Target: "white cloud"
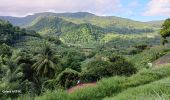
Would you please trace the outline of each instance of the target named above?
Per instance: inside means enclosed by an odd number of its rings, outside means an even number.
[[[0,15],[9,15],[18,16],[22,16],[26,15],[30,13],[43,12],[47,11],[60,12],[69,12],[86,11],[91,12],[93,13],[102,15],[107,14],[118,12],[121,8],[121,5],[120,0],[0,0]]]
[[[170,0],[151,0],[147,5],[147,9],[146,10],[143,14],[143,15],[148,16],[170,16]]]

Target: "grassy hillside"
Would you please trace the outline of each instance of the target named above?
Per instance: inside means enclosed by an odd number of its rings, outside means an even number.
[[[137,93],[135,91],[140,91],[139,94],[141,93],[143,96],[147,94],[142,94],[142,90],[145,92],[150,93],[150,95],[156,95],[160,93],[159,89],[162,89],[162,94],[169,94],[168,90],[165,89],[170,87],[169,86],[166,82],[169,82],[169,75],[170,67],[167,66],[165,67],[161,69],[153,69],[140,72],[139,73],[128,78],[124,77],[114,77],[102,80],[97,83],[97,86],[93,87],[88,87],[80,89],[70,94],[65,91],[60,91],[51,92],[49,91],[47,92],[42,96],[35,98],[38,100],[43,100],[50,99],[61,100],[64,96],[64,100],[80,100],[84,99],[89,100],[101,100],[107,96],[117,95],[119,96],[113,97],[114,100],[121,100],[121,98],[124,98],[124,92],[127,100],[128,97],[132,99],[135,98],[140,98],[140,95],[133,93]],[[147,92],[148,88],[156,89],[155,90],[155,92],[151,90]],[[159,87],[152,87],[155,86],[156,86],[159,85]],[[132,93],[131,95],[129,95],[127,94]],[[162,79],[161,81],[157,81],[161,79]],[[149,84],[147,85],[144,84]],[[118,99],[115,98],[120,98]],[[168,78],[166,78],[167,76]],[[153,86],[151,86],[152,84]],[[135,90],[133,91],[131,90]],[[152,98],[151,96],[150,98]],[[165,78],[167,79],[164,79]],[[140,89],[141,88],[143,89]],[[141,90],[138,90],[139,89]],[[120,94],[120,97],[119,95]]]
[[[153,82],[148,84],[139,86],[134,88],[130,88],[126,90],[111,98],[107,98],[103,100],[125,100],[123,99],[130,100],[139,100],[143,99],[152,100],[158,99],[163,100],[167,100],[169,99],[170,87],[168,83],[170,82],[170,77],[164,79],[162,79],[158,81]]]
[[[158,28],[160,28],[164,21],[165,20],[159,20],[157,21],[153,21],[145,22],[152,26]]]

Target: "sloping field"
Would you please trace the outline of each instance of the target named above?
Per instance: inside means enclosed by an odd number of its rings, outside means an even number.
[[[170,94],[169,96],[170,91],[170,87],[169,83],[170,81],[170,77],[167,77],[169,78],[165,78],[154,82],[152,82],[148,84],[143,85],[136,87],[130,88],[116,95],[113,95],[113,97],[108,97],[103,100],[170,100]]]

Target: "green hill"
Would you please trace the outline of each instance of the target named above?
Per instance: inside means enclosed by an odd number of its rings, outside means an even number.
[[[22,26],[22,27],[25,26],[25,27],[29,25],[34,20],[38,17],[45,16],[52,16],[59,17],[69,22],[75,23],[76,24],[89,23],[93,25],[94,25],[107,29],[109,31],[113,31],[119,33],[125,34],[126,33],[136,33],[149,32],[147,31],[151,32],[155,31],[152,29],[155,28],[154,25],[151,25],[147,23],[136,21],[129,19],[119,17],[111,16],[99,16],[86,12],[68,13],[57,13],[46,12],[42,13],[37,13],[33,15],[31,15],[24,17],[19,18],[15,17],[11,17],[7,16],[8,17],[1,16],[0,18],[10,21],[12,24]]]
[[[164,21],[165,20],[155,20],[157,21],[153,21],[145,22],[148,24],[154,27],[159,28],[160,28]]]
[[[15,42],[15,40],[17,40],[21,38],[23,36],[30,36],[39,37],[39,36],[35,31],[31,31],[24,29],[22,29],[16,26],[14,26],[7,21],[1,20],[0,18],[0,43],[2,44],[3,43],[10,44],[14,44]]]
[[[37,18],[31,23],[27,26],[27,29],[29,29],[37,31],[39,34],[44,35],[55,35],[60,36],[61,40],[66,43],[86,43],[93,42],[97,41],[104,35],[105,31],[103,28],[98,27],[94,25],[88,24],[75,24],[71,22],[66,21],[61,18],[60,18],[53,16],[47,16],[49,17],[44,16],[44,17],[41,16]]]
[[[32,49],[39,46],[42,42],[43,40],[40,35],[35,32],[36,31],[27,30],[23,28],[20,28],[16,26],[14,26],[7,21],[1,20],[0,18],[0,45],[3,44],[4,44],[4,43],[17,48],[30,49]]]
[[[135,34],[152,33],[156,31],[156,28],[155,28],[150,25],[146,23],[135,21],[128,19],[111,16],[110,17],[98,16],[95,15],[90,13],[85,12],[71,13],[51,13],[48,12],[44,13],[39,13],[31,16],[38,16],[33,20],[29,23],[30,24],[25,25],[25,28],[37,31],[39,34],[44,35],[55,35],[59,36],[62,41],[66,43],[72,43],[70,44],[77,43],[75,44],[87,43],[98,42],[102,42],[103,38],[105,38],[109,32],[109,34]]]

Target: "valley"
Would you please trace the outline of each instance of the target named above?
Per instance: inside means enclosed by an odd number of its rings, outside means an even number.
[[[23,93],[5,93],[1,92],[0,95],[1,100],[9,100],[13,99],[22,100],[26,100],[29,98],[37,100],[143,100],[145,97],[149,100],[161,99],[168,100],[170,97],[169,85],[170,79],[170,63],[169,59],[170,49],[169,40],[167,31],[162,30],[162,28],[168,20],[163,20],[144,22],[113,16],[99,16],[88,12],[60,13],[45,12],[41,13],[37,13],[23,17],[0,16],[0,85],[0,91],[9,90],[19,90]],[[170,25],[169,25],[167,29],[169,29]],[[166,61],[166,63],[160,63]]]

